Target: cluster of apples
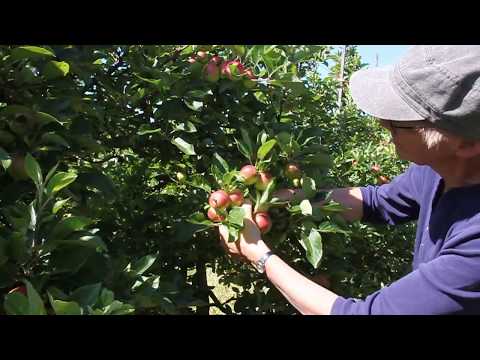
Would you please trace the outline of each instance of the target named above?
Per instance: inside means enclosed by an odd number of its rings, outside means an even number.
[[[252,69],[248,68],[237,59],[233,60],[225,60],[220,56],[214,55],[209,59],[208,54],[204,51],[198,51],[195,57],[190,57],[188,60],[189,63],[194,64],[197,62],[204,63],[203,71],[203,75],[206,80],[210,82],[217,82],[220,78],[232,80],[234,81],[243,80],[245,86],[252,87],[256,84],[252,81],[256,79]]]
[[[241,206],[244,202],[244,194],[240,189],[236,189],[230,192],[220,189],[210,194],[208,201],[210,206],[207,212],[207,215],[209,219],[215,222],[220,222],[225,220],[225,211],[232,206]],[[273,178],[270,173],[263,171],[257,171],[256,167],[252,165],[244,165],[241,169],[239,173],[244,184],[248,186],[255,185],[255,188],[261,191],[264,191]],[[272,222],[270,216],[267,211],[259,211],[252,215],[255,222],[262,234],[266,233],[271,230]]]
[[[244,194],[239,188],[229,192],[220,189],[211,193],[208,200],[209,206],[207,213],[208,218],[214,222],[223,222],[226,218],[226,211],[232,206],[241,206],[244,201]],[[239,175],[243,182],[247,186],[253,186],[260,191],[265,191],[270,182],[273,180],[273,176],[267,171],[258,171],[254,165],[247,164],[240,169]],[[253,218],[261,233],[264,234],[270,232],[272,225],[272,221],[268,211],[258,211],[253,214]],[[285,176],[293,180],[299,180],[302,174],[300,169],[297,164],[290,163],[285,166],[284,172]]]

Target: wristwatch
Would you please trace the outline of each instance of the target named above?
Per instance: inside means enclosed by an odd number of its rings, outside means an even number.
[[[260,273],[264,273],[265,271],[265,266],[266,262],[271,255],[273,255],[273,252],[271,251],[267,251],[257,262],[253,262],[252,264],[255,269]]]

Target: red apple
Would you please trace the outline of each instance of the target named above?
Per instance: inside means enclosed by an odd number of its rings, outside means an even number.
[[[262,234],[269,232],[272,226],[271,218],[267,212],[257,212],[254,216],[254,220],[259,229]]]
[[[210,61],[204,68],[204,74],[207,81],[212,82],[216,82],[219,80],[220,74],[220,70],[218,66],[215,62]]]
[[[242,191],[238,189],[233,190],[235,191],[230,192],[229,196],[231,203],[235,206],[240,206],[242,205],[244,201],[244,197]]]
[[[223,63],[221,67],[221,74],[223,78],[227,78],[231,80],[237,80],[239,76],[239,75],[243,74],[244,70],[244,67],[239,60],[231,60]]]
[[[250,185],[256,183],[257,179],[257,172],[255,166],[251,165],[246,165],[241,168],[240,172],[240,176],[244,178],[244,180],[245,184]]]
[[[255,185],[258,190],[263,191],[267,188],[268,184],[272,181],[272,176],[270,173],[266,172],[259,172],[257,181]]]
[[[214,222],[220,222],[226,219],[225,218],[225,217],[217,213],[215,209],[212,207],[210,207],[207,212],[207,215],[210,220]]]
[[[293,163],[288,163],[290,164],[287,164],[284,171],[287,178],[291,179],[300,178],[301,176],[301,171],[298,165]]]
[[[228,194],[223,190],[217,190],[211,194],[208,201],[210,206],[214,208],[226,208],[230,203],[230,198]]]

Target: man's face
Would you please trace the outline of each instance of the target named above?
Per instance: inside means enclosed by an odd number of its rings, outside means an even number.
[[[432,127],[428,121],[393,121],[381,119],[380,120],[381,125],[390,131],[392,136],[392,141],[395,147],[397,154],[400,159],[410,161],[420,165],[433,165],[439,161],[444,161],[453,155],[445,145],[441,144],[440,146],[429,149],[422,138],[422,134],[418,131],[422,128]]]

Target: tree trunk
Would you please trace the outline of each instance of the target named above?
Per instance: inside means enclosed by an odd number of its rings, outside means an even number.
[[[206,264],[200,259],[196,264],[195,282],[198,292],[198,297],[202,300],[207,304],[209,304],[209,292],[207,279]],[[209,315],[209,310],[210,306],[209,305],[205,306],[198,306],[195,314],[202,315]]]

